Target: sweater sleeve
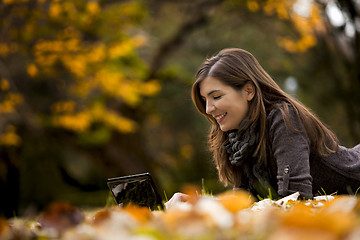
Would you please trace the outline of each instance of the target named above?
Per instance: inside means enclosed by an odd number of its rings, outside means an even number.
[[[279,108],[274,108],[269,114],[267,118],[269,130],[270,143],[272,154],[277,166],[277,174],[278,194],[281,196],[285,196],[299,191],[301,197],[312,198],[312,178],[310,174],[310,164],[309,160],[310,154],[310,141],[302,127],[296,114],[294,109],[289,106],[290,120],[292,126],[286,123]],[[301,131],[294,131],[294,128]]]

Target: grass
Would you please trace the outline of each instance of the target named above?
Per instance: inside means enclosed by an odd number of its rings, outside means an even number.
[[[272,193],[271,188],[268,188],[268,193],[267,198],[271,200],[274,200],[273,197]],[[259,194],[256,196],[259,200],[260,201],[264,200],[263,196],[262,198]]]
[[[360,189],[360,187],[358,188],[357,189],[354,195],[357,196],[357,194]]]
[[[203,177],[202,180],[202,186],[201,191],[202,195],[208,195],[212,196],[213,195],[212,191],[208,191],[206,187],[205,186],[205,182]]]

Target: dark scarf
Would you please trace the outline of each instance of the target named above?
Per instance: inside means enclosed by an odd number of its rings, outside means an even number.
[[[229,141],[224,147],[228,155],[229,160],[232,165],[236,166],[240,166],[247,162],[247,159],[252,158],[259,141],[259,131],[257,126],[257,122],[253,122],[239,132],[238,130],[232,130],[227,132]],[[247,119],[244,119],[240,124],[240,128],[247,123]]]
[[[226,151],[231,165],[241,168],[242,174],[241,188],[244,188],[250,192],[255,196],[259,195],[266,198],[269,193],[269,189],[273,189],[270,184],[270,176],[269,169],[258,161],[254,153],[259,142],[260,137],[259,130],[257,122],[253,122],[240,131],[236,130],[232,130],[227,132],[228,138],[228,143],[224,145]],[[240,124],[240,129],[247,123],[248,119],[246,117]],[[276,191],[272,191],[273,196],[276,195]]]

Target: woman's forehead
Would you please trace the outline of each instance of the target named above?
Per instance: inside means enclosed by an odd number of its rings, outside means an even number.
[[[207,77],[199,83],[199,87],[200,93],[201,96],[205,97],[215,92],[220,91],[224,91],[231,87],[225,84],[217,78],[213,77]]]

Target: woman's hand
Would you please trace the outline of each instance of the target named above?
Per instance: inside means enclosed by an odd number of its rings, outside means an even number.
[[[175,206],[179,206],[185,204],[189,199],[189,195],[184,194],[179,192],[178,192],[174,194],[169,201],[164,204],[166,209],[169,209]]]

